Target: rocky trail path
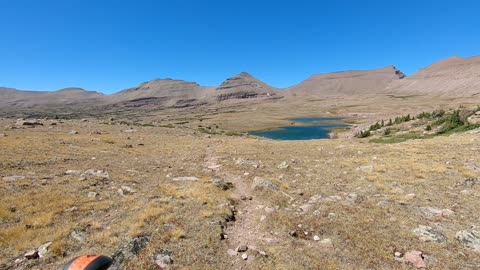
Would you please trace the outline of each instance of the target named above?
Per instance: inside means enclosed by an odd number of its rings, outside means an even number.
[[[266,237],[267,233],[262,231],[261,224],[262,220],[266,218],[264,214],[267,203],[260,197],[253,196],[253,190],[246,180],[247,176],[233,173],[223,169],[221,163],[226,161],[228,157],[222,157],[217,155],[218,145],[209,145],[206,151],[206,155],[204,161],[204,166],[206,170],[210,170],[215,178],[222,179],[233,184],[233,188],[229,189],[233,197],[238,203],[235,207],[235,220],[229,223],[225,230],[226,238],[229,248],[226,252],[232,257],[232,266],[236,269],[243,269],[251,263],[259,256],[266,256],[266,253],[258,248],[258,244],[270,243],[275,242],[274,238]]]

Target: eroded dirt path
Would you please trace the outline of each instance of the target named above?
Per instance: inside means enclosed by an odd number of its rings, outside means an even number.
[[[236,255],[231,255],[232,259],[232,266],[237,269],[242,269],[249,266],[255,259],[255,258],[266,254],[258,248],[263,244],[275,243],[275,239],[262,230],[261,226],[262,220],[266,218],[265,213],[265,208],[268,204],[259,196],[254,196],[252,187],[247,179],[250,175],[245,175],[240,171],[234,173],[225,168],[222,164],[232,162],[231,156],[219,156],[217,152],[220,145],[220,143],[208,145],[204,162],[205,169],[211,171],[214,178],[220,178],[227,182],[231,182],[234,186],[233,188],[228,190],[233,194],[231,196],[238,202],[235,208],[235,221],[229,222],[225,231],[227,238],[229,249],[235,250],[240,246],[247,246],[249,250],[247,253],[248,257],[246,260],[241,257],[242,253]]]

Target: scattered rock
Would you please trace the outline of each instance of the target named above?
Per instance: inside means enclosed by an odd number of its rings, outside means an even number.
[[[119,270],[124,269],[122,266],[123,262],[138,255],[147,245],[151,238],[143,236],[142,237],[138,237],[134,239],[128,243],[120,250],[116,252],[112,255],[113,263],[109,270]]]
[[[352,203],[358,203],[366,200],[366,196],[362,195],[359,195],[355,193],[350,193],[352,194],[347,195],[346,200]]]
[[[90,198],[94,198],[98,196],[98,193],[94,192],[89,192],[87,196]]]
[[[447,237],[442,233],[432,228],[432,227],[420,225],[419,227],[413,230],[413,233],[421,240],[425,242],[430,242],[443,243],[447,242]]]
[[[215,171],[219,170],[222,165],[214,164],[215,165],[211,165],[207,167],[209,169]]]
[[[131,129],[127,129],[122,132],[126,133],[134,133],[138,132],[138,130],[130,128]]]
[[[13,181],[22,180],[26,178],[25,176],[21,176],[15,175],[13,176],[6,176],[2,178],[5,181]]]
[[[361,166],[360,165],[359,170],[365,173],[372,173],[374,169],[374,167],[370,165],[368,166]]]
[[[15,125],[20,126],[27,126],[32,127],[39,126],[43,126],[43,123],[38,120],[31,120],[17,119]]]
[[[337,202],[343,199],[339,196],[327,196],[329,197],[322,198],[321,201],[324,202]]]
[[[385,200],[381,200],[383,201],[379,201],[377,204],[377,206],[383,207],[387,206],[391,204],[391,201]]]
[[[298,233],[295,231],[291,231],[290,230],[289,235],[296,238],[298,237]]]
[[[478,178],[468,178],[463,181],[464,182],[456,183],[454,186],[455,188],[460,187],[467,188],[471,188],[475,186],[480,184],[480,179]]]
[[[311,204],[305,204],[301,206],[300,205],[300,209],[304,212],[307,212],[311,210],[312,208],[313,210],[313,205]]]
[[[313,237],[314,242],[315,241],[320,241],[320,237],[316,235]]]
[[[413,250],[415,251],[410,251],[405,254],[404,259],[407,263],[411,264],[418,269],[425,268],[427,266],[421,251],[419,251]]]
[[[252,185],[252,189],[256,190],[261,189],[268,189],[279,190],[279,188],[277,184],[276,184],[271,180],[258,177],[255,177]]]
[[[255,168],[259,168],[260,166],[260,164],[258,162],[249,160],[245,160],[241,158],[239,158],[236,160],[236,164],[239,165],[247,165],[251,166]]]
[[[455,238],[459,241],[466,247],[470,248],[478,252],[480,252],[480,232],[473,230],[464,230],[456,233]]]
[[[119,188],[119,194],[121,189],[121,195],[128,195],[136,193],[136,192],[133,188],[126,186],[121,186],[120,190]]]
[[[7,137],[7,135],[2,133],[1,132],[0,137]]]
[[[236,249],[236,251],[242,253],[242,252],[246,252],[248,250],[248,246],[244,245],[239,245]]]
[[[286,161],[284,161],[276,167],[280,168],[278,169],[286,169],[290,166],[289,165]]]
[[[36,250],[33,250],[26,252],[24,255],[25,258],[29,260],[31,259],[35,259],[39,258],[39,255],[37,251]]]
[[[159,251],[154,256],[154,261],[160,268],[161,269],[168,269],[171,264],[173,264],[173,252],[167,250],[163,250],[163,249]]]
[[[65,210],[65,212],[73,212],[78,211],[79,208],[76,206],[74,206],[70,208]]]
[[[219,179],[217,178],[212,180],[213,184],[218,188],[226,191],[227,190],[234,188],[234,186],[232,182],[228,182],[222,179]]]
[[[189,177],[176,177],[171,180],[175,181],[196,181],[200,180],[196,177],[191,176]]]
[[[48,252],[48,250],[50,246],[52,243],[53,242],[50,242],[46,243],[37,248],[38,252],[38,255],[40,258],[45,257]]]
[[[233,256],[237,256],[238,252],[232,249],[228,249],[227,252],[228,255]]]
[[[429,207],[420,207],[419,209],[421,212],[426,218],[431,219],[439,217],[447,217],[453,215],[454,213],[452,210],[448,209],[440,209]]]
[[[478,124],[480,124],[480,111],[477,111],[476,113],[471,116],[467,119],[468,123],[473,125]]]
[[[78,170],[68,170],[63,174],[68,175],[78,175],[82,174],[82,171]]]
[[[248,258],[248,254],[247,253],[243,253],[241,256],[243,260],[247,260]]]
[[[71,237],[77,241],[82,243],[83,242],[86,240],[86,236],[85,232],[79,231],[72,231],[70,234]]]
[[[85,180],[92,177],[104,179],[109,179],[109,173],[106,171],[90,169],[81,174],[80,176],[80,180]]]
[[[71,134],[75,134],[73,135],[78,134],[78,131],[72,130],[68,133]]]

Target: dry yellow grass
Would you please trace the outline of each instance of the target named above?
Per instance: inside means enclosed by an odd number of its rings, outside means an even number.
[[[417,249],[434,258],[432,268],[470,268],[480,262],[476,253],[461,246],[454,238],[455,232],[478,225],[478,187],[472,188],[472,196],[461,195],[462,189],[451,187],[467,178],[480,177],[480,173],[465,164],[480,164],[478,135],[461,135],[387,145],[370,143],[366,140],[347,139],[294,142],[282,142],[246,137],[215,135],[209,137],[191,128],[136,127],[137,133],[123,133],[127,126],[67,121],[50,130],[47,126],[30,129],[6,130],[8,136],[0,138],[0,177],[18,175],[26,179],[0,182],[0,265],[10,265],[25,252],[47,242],[53,242],[47,260],[41,260],[30,269],[57,269],[70,258],[82,254],[93,253],[111,255],[134,237],[147,235],[152,239],[146,248],[136,257],[127,262],[128,269],[152,269],[152,257],[160,248],[174,251],[176,268],[182,269],[230,269],[232,265],[255,269],[408,269],[406,265],[395,262],[391,247],[402,252]],[[239,223],[249,220],[254,224],[256,244],[251,242],[268,253],[268,257],[257,256],[253,264],[247,264],[227,255],[226,250],[238,244],[220,238],[225,220],[235,215]],[[419,225],[435,226],[438,222],[449,240],[443,245],[421,242],[411,231]],[[216,114],[203,122],[219,123],[222,128],[233,127],[245,128],[253,114],[249,110],[235,114]],[[453,217],[430,220],[419,214],[418,207],[449,208],[456,212]],[[82,182],[77,175],[65,175],[66,170],[85,171],[89,169],[109,171],[110,179],[88,178]],[[249,189],[256,176],[270,179],[280,186],[280,191],[253,191]],[[341,197],[341,201],[314,203],[314,209],[305,214],[298,209],[314,195]],[[255,125],[272,125],[285,121],[279,107],[256,120]],[[211,180],[218,177],[235,182],[235,189],[224,191],[212,184]],[[331,239],[334,247],[324,247],[312,240],[313,235]],[[366,197],[359,203],[349,203],[345,198],[352,192]],[[134,189],[136,193],[120,195],[117,190],[124,185]],[[218,172],[208,169],[206,163],[212,159],[221,166]],[[85,242],[76,241],[71,235],[72,231],[85,233]],[[173,177],[196,176],[198,181],[174,181]],[[237,164],[239,158],[259,163],[258,169],[248,164]],[[238,201],[239,195],[253,195],[253,201]],[[363,172],[358,167],[372,165],[373,173]],[[296,229],[301,237],[293,238],[287,233]],[[286,169],[277,168],[283,160],[291,165]],[[11,124],[13,120],[2,120],[0,126]],[[71,129],[80,131],[79,135],[67,134]],[[266,213],[266,206],[275,209],[273,213]],[[383,207],[376,205],[383,201],[390,202]],[[87,196],[90,191],[98,194],[92,198]],[[369,113],[369,108],[359,108],[364,113]],[[96,129],[102,134],[89,134]],[[266,238],[275,240],[271,244]]]

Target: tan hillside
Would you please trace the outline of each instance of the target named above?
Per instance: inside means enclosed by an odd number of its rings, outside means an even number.
[[[10,88],[4,88],[0,87],[0,108],[12,106],[19,107],[34,107],[40,105],[53,105],[51,104],[65,105],[82,102],[97,102],[105,96],[99,92],[89,91],[79,88],[67,88],[56,91],[27,91]]]
[[[394,81],[387,87],[387,91],[391,93],[408,93],[429,95],[465,97],[476,96],[480,96],[480,56],[464,58],[455,56],[435,63],[400,81]]]
[[[200,103],[201,99],[205,98],[207,88],[199,86],[197,83],[180,80],[166,79],[157,79],[143,83],[136,87],[127,89],[114,94],[108,97],[109,103],[124,103],[132,107],[142,107],[148,105],[174,106],[181,107]]]
[[[406,76],[392,65],[387,67],[373,70],[347,71],[322,74],[314,75],[297,85],[288,88],[288,92],[291,94],[312,95],[322,96],[323,95],[351,95],[374,94],[381,92],[383,92],[386,86],[393,81],[399,81]]]

